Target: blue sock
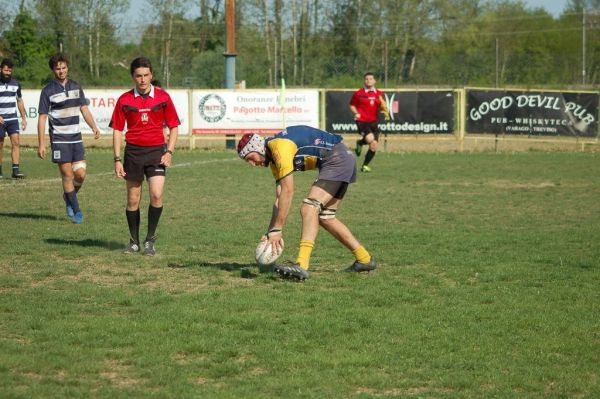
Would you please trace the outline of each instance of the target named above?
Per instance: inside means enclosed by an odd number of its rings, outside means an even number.
[[[67,193],[65,192],[66,199],[73,209],[74,212],[76,213],[81,211],[78,201],[76,192],[74,191]]]

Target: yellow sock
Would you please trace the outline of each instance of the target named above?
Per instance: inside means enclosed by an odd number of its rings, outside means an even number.
[[[300,240],[300,246],[299,251],[296,262],[304,269],[308,269],[310,261],[310,257],[314,246],[314,241],[308,240]]]
[[[360,247],[352,251],[353,254],[358,262],[365,264],[369,263],[371,261],[371,257],[367,250],[362,246],[360,246]]]

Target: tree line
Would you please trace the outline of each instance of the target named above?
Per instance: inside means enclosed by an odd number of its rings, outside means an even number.
[[[322,87],[353,88],[360,84],[364,71],[374,71],[381,87],[424,86],[514,86],[594,89],[600,87],[600,0],[570,0],[560,16],[554,17],[543,9],[529,8],[520,0],[237,0],[236,5],[236,80],[245,82],[248,88],[277,87],[283,77],[289,87]],[[221,88],[224,82],[225,20],[225,0],[140,0],[145,14],[152,22],[143,24],[127,20],[125,13],[131,0],[23,0],[16,6],[12,0],[0,0],[0,5],[6,12],[0,18],[0,55],[15,60],[15,74],[25,87],[39,87],[50,79],[47,61],[50,55],[61,50],[71,58],[71,76],[86,86],[130,86],[128,66],[133,58],[144,55],[153,61],[155,77],[166,87]]]

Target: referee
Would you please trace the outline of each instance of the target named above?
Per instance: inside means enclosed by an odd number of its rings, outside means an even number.
[[[115,172],[117,177],[126,179],[127,197],[126,217],[130,234],[130,242],[123,252],[128,254],[140,251],[139,229],[140,225],[140,204],[142,183],[145,177],[148,182],[150,202],[148,210],[148,230],[143,245],[143,254],[149,256],[155,255],[156,230],[163,208],[163,196],[166,168],[172,165],[172,157],[178,134],[179,118],[170,96],[160,88],[152,85],[152,63],[146,58],[141,57],[133,60],[130,66],[130,72],[136,87],[126,92],[119,97],[112,116],[110,125],[113,129],[113,143]],[[126,144],[122,161],[120,155],[122,134],[127,124],[125,138]],[[168,144],[165,143],[163,128],[165,123],[169,130]]]

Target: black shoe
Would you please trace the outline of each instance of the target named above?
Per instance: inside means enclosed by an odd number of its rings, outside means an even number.
[[[23,173],[19,172],[13,172],[12,174],[12,178],[15,179],[24,179],[26,177]]]
[[[372,257],[369,263],[365,264],[355,261],[351,266],[344,270],[346,272],[369,272],[374,270],[377,268],[377,264],[376,260]]]
[[[151,238],[144,241],[144,246],[143,255],[148,256],[154,256],[156,252],[155,251],[154,242],[155,244],[155,237]]]
[[[300,267],[299,264],[293,264],[291,265],[287,265],[275,266],[274,271],[278,274],[283,278],[290,279],[296,279],[302,281],[306,280],[310,277],[310,273],[306,270]]]
[[[140,251],[140,249],[139,242],[135,241],[132,239],[131,238],[129,244],[123,251],[123,253],[126,254],[130,254],[135,253]]]

